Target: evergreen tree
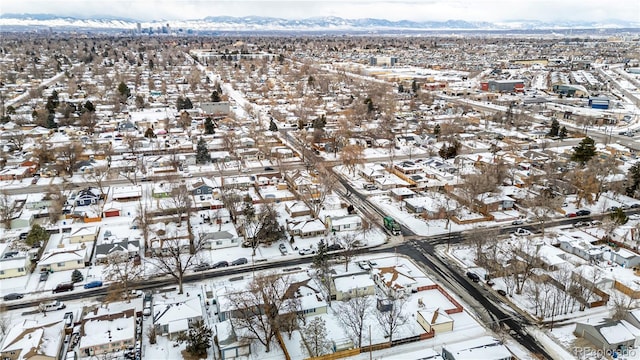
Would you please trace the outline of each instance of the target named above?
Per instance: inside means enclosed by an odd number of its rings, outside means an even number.
[[[412,91],[413,93],[417,93],[419,89],[417,81],[414,79],[413,78],[412,85]]]
[[[398,87],[398,93],[404,93],[404,89],[405,91],[403,84],[399,84]]]
[[[278,127],[277,126],[273,120],[274,119],[270,120],[269,131],[276,132],[274,131],[278,131]]]
[[[560,127],[560,125],[557,119],[554,118],[552,121],[550,129],[548,133],[548,136],[553,137],[555,137],[559,135]]]
[[[436,124],[433,130],[433,134],[437,137],[439,136],[441,132],[441,128],[440,124]]]
[[[49,129],[53,129],[58,127],[58,125],[55,121],[55,114],[53,113],[49,113],[47,117],[46,127]]]
[[[208,148],[206,142],[201,136],[197,143],[196,156],[196,163],[200,164],[204,164],[209,162],[211,160]]]
[[[87,100],[83,106],[85,110],[91,113],[95,112],[96,110],[94,105],[91,101]]]
[[[560,130],[558,135],[561,139],[565,139],[568,135],[568,132],[565,126],[562,126]]]
[[[179,341],[187,343],[186,350],[188,353],[196,357],[207,357],[207,350],[210,348],[213,335],[212,330],[202,320],[198,320],[193,324],[186,334],[183,333],[178,339]]]
[[[211,101],[214,102],[219,102],[221,101],[221,97],[219,92],[216,90],[214,90],[211,95]]]
[[[131,92],[128,86],[123,82],[121,82],[118,86],[117,90],[119,95],[120,95],[121,101],[122,102],[126,102],[127,99],[131,96]]]
[[[152,128],[147,128],[144,134],[144,137],[149,139],[153,138],[156,138],[156,134],[154,132]]]
[[[36,246],[45,241],[49,239],[50,235],[43,227],[38,224],[34,224],[27,236],[25,240],[26,244],[32,247]]]
[[[210,135],[215,133],[215,125],[213,121],[210,117],[206,117],[204,125],[205,129],[205,133]]]
[[[627,174],[627,182],[626,193],[628,196],[635,197],[636,192],[640,189],[640,162],[636,162],[629,170]]]
[[[83,281],[84,278],[81,272],[77,269],[75,269],[72,273],[71,277],[71,281],[74,283],[77,283]]]
[[[56,109],[59,105],[59,100],[58,93],[55,89],[47,99],[47,102],[45,106],[45,107],[50,114],[54,114]]]
[[[186,109],[192,109],[193,107],[193,105],[191,101],[188,97],[182,98],[184,97],[178,97],[177,101],[176,102],[176,108],[178,111]]]
[[[618,207],[615,211],[610,214],[610,217],[615,224],[619,226],[627,223],[629,219],[622,208]]]
[[[577,146],[573,148],[574,154],[573,152],[571,160],[584,164],[594,157],[596,152],[595,141],[589,137],[585,137]]]

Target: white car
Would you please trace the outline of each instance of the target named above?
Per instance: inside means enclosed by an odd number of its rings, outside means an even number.
[[[297,252],[301,255],[306,255],[315,254],[315,250],[308,248],[304,248],[302,249],[301,249]]]
[[[514,233],[514,235],[519,236],[526,236],[531,235],[531,231],[522,228],[518,228]]]
[[[361,269],[367,271],[371,270],[371,267],[367,260],[361,260],[363,261],[358,261],[357,264]]]

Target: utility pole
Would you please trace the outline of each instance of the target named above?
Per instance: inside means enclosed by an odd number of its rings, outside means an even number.
[[[369,360],[372,360],[372,341],[371,330],[371,326],[369,323]]]

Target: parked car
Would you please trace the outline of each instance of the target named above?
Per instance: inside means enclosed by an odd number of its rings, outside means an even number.
[[[70,291],[74,290],[74,284],[72,283],[60,283],[53,289],[53,293],[56,293]]]
[[[264,171],[272,171],[275,169],[272,167],[268,166],[264,168]]]
[[[239,258],[235,260],[231,263],[232,266],[243,265],[248,263],[248,260],[245,258]]]
[[[301,249],[297,252],[301,255],[306,255],[315,254],[315,250],[308,248],[304,248],[302,249]]]
[[[502,296],[506,296],[507,295],[506,291],[502,289],[500,289],[496,290],[497,293]]]
[[[576,216],[587,216],[591,214],[591,211],[587,210],[580,210],[576,212]]]
[[[357,264],[361,269],[367,271],[371,270],[371,267],[368,261],[362,260],[363,261],[358,261]]]
[[[49,276],[49,272],[47,271],[43,272],[40,273],[39,281],[42,282],[47,280]]]
[[[66,308],[65,304],[57,300],[49,302],[45,303],[42,303],[39,305],[41,310],[44,311],[51,311],[60,310]]]
[[[343,247],[339,244],[332,244],[328,246],[327,247],[327,251],[336,251],[343,250]]]
[[[230,264],[226,261],[220,261],[211,266],[212,269],[216,269],[226,267],[230,266],[228,265]]]
[[[576,217],[578,215],[575,213],[567,213],[565,216],[565,217],[570,218]]]
[[[591,224],[588,222],[579,221],[573,224],[574,227],[579,227],[588,226]]]
[[[512,225],[520,225],[524,224],[524,221],[520,219],[516,220],[515,219],[512,223]]]
[[[85,284],[84,287],[85,289],[89,289],[93,288],[102,287],[103,284],[102,281],[92,281],[90,282]]]
[[[282,255],[287,255],[288,253],[288,251],[285,244],[284,243],[280,243],[278,248]]]
[[[528,230],[523,228],[517,228],[514,233],[514,235],[519,236],[526,236],[531,235],[531,231]]]
[[[209,264],[203,263],[202,263],[195,266],[194,265],[193,271],[195,272],[199,272],[208,270],[211,268]]]
[[[471,272],[467,272],[466,275],[466,276],[474,282],[479,282],[480,280],[480,276],[475,273]]]
[[[6,301],[22,299],[24,295],[19,293],[11,293],[6,295],[2,298]]]
[[[71,327],[73,322],[73,312],[67,312],[66,314],[65,312],[63,319],[64,319],[65,327]]]

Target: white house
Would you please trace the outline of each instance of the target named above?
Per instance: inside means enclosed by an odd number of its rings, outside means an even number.
[[[363,220],[359,215],[353,214],[354,215],[338,216],[334,217],[328,216],[326,217],[325,222],[328,229],[333,232],[348,231],[358,230],[362,229],[363,225]]]
[[[194,322],[202,320],[202,309],[199,297],[194,295],[188,299],[183,301],[160,303],[155,303],[153,318],[154,324],[158,333],[164,335],[169,335],[170,338],[173,338],[179,334],[188,330]]]

